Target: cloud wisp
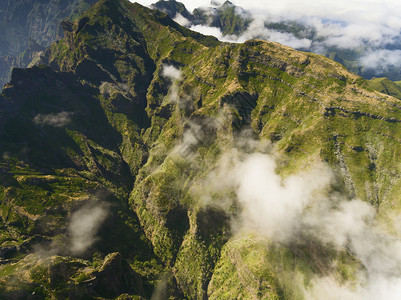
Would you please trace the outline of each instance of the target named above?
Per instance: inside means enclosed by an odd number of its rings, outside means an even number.
[[[172,65],[163,64],[162,66],[162,70],[161,75],[162,76],[170,81],[171,85],[170,90],[169,101],[172,103],[177,103],[179,100],[179,82],[181,78],[181,72],[179,69]]]
[[[40,243],[34,246],[34,254],[41,258],[47,258],[56,255],[67,255],[80,256],[85,255],[90,248],[98,239],[98,231],[106,219],[109,214],[109,206],[106,202],[91,200],[72,213],[67,221],[65,233],[52,239],[50,239],[45,243]]]
[[[34,117],[33,121],[36,125],[45,126],[45,125],[55,127],[63,127],[67,125],[71,122],[71,117],[74,113],[64,111],[59,113],[43,114],[39,114]]]
[[[89,203],[85,205],[76,211],[71,215],[70,222],[68,227],[68,231],[70,239],[70,252],[75,255],[81,255],[97,240],[96,236],[99,229],[103,222],[106,218],[108,214],[107,206],[103,203]]]
[[[181,76],[181,72],[179,69],[172,65],[163,64],[162,69],[162,76],[167,78],[173,82],[177,80],[180,80]]]

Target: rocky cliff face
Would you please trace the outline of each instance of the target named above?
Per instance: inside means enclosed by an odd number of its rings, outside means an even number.
[[[391,215],[399,209],[400,168],[398,160],[401,113],[399,100],[371,90],[366,81],[325,57],[297,51],[275,43],[253,40],[240,44],[223,43],[181,27],[166,15],[123,0],[101,0],[74,22],[63,22],[64,37],[45,51],[36,66],[26,69],[14,69],[11,81],[0,95],[0,183],[1,216],[0,239],[0,288],[5,298],[38,298],[153,297],[233,299],[237,298],[302,299],[314,285],[316,277],[332,276],[337,284],[359,285],[358,275],[371,267],[353,243],[369,212],[379,211],[376,221],[392,229]],[[347,206],[359,205],[367,211],[357,229],[335,244],[316,235],[316,227],[326,228]],[[262,194],[268,198],[287,186],[291,197],[282,196],[281,202],[290,201],[280,219],[275,219],[275,203],[261,211],[262,218],[258,222],[258,195],[246,192],[244,185],[248,176],[263,186]],[[264,171],[255,175],[247,169],[252,160],[273,172],[265,182]],[[326,218],[309,217],[316,210]],[[297,198],[307,203],[297,210]],[[319,176],[307,175],[318,166]],[[280,231],[268,232],[276,222]],[[297,223],[301,229],[284,229]],[[263,228],[270,215],[274,222]],[[352,201],[356,196],[366,202]],[[251,226],[249,216],[258,224]]]
[[[44,1],[21,1],[4,1],[0,9],[0,63],[0,81],[0,89],[10,80],[11,67],[27,67],[34,57],[34,56],[42,51],[56,40],[62,38],[62,30],[60,24],[63,19],[73,18],[79,15],[83,11],[87,9],[97,1],[91,0],[77,1],[79,0],[57,1],[50,0]]]

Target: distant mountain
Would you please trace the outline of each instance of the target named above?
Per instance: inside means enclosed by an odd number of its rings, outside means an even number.
[[[159,10],[166,13],[167,14],[173,19],[179,15],[183,16],[183,17],[192,22],[195,20],[194,16],[188,11],[183,3],[175,1],[176,0],[166,1],[161,0],[151,5],[151,8]]]
[[[401,151],[401,107],[398,99],[372,90],[368,82],[326,57],[296,50],[271,42],[252,40],[242,44],[223,43],[212,37],[199,34],[177,24],[167,14],[124,0],[101,0],[75,20],[62,22],[64,37],[49,46],[29,69],[15,68],[0,97],[0,296],[5,299],[97,299],[101,298],[140,299],[304,299],[323,277],[339,286],[359,288],[389,273],[392,279],[398,279],[399,262],[390,250],[393,242],[368,227],[376,224],[394,231],[392,215],[400,209],[401,170],[398,155]],[[249,172],[249,164],[261,172]]]
[[[12,67],[25,67],[29,64],[36,54],[41,52],[46,47],[56,40],[62,37],[61,21],[64,19],[73,19],[83,11],[89,8],[97,0],[67,0],[63,1],[55,0],[35,0],[31,1],[23,0],[17,0],[13,1],[3,1],[0,7],[0,90],[10,78],[10,72]]]
[[[379,78],[372,78],[369,82],[369,86],[373,89],[380,92],[385,94],[390,95],[401,100],[401,86],[395,82],[392,81],[387,78],[383,77]]]
[[[194,25],[200,24],[220,28],[224,36],[233,34],[238,35],[242,34],[248,27],[248,26],[251,21],[251,16],[246,11],[230,2],[231,1],[225,1],[222,5],[216,8],[198,8],[193,11],[194,19]]]
[[[229,1],[226,1],[217,7],[203,7],[195,9],[191,15],[183,4],[174,0],[168,1],[161,0],[151,6],[152,8],[157,9],[166,13],[173,19],[180,15],[187,19],[189,22],[188,27],[192,25],[201,25],[215,27],[219,28],[225,36],[233,34],[238,35],[242,34],[248,27],[248,26],[251,21],[251,17],[249,13]]]

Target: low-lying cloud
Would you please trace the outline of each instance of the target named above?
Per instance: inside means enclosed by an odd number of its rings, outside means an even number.
[[[366,68],[375,69],[379,72],[383,72],[387,70],[391,67],[399,69],[401,66],[401,50],[394,50],[380,49],[382,50],[370,51],[360,59],[361,64]]]
[[[71,122],[71,117],[74,113],[64,111],[59,113],[43,114],[39,114],[34,117],[33,122],[37,125],[45,126],[44,125],[55,127],[63,127],[67,125]]]
[[[191,22],[183,16],[182,15],[178,13],[175,17],[174,20],[176,22],[182,26],[187,27],[189,27],[191,24]]]
[[[77,255],[83,254],[93,243],[97,240],[96,235],[100,227],[107,216],[108,212],[106,205],[102,203],[96,202],[94,203],[90,203],[85,205],[76,211],[71,215],[70,222],[68,227],[68,231],[70,239],[70,250],[72,254]]]
[[[66,227],[66,231],[61,235],[49,240],[48,242],[35,245],[34,252],[39,258],[45,258],[57,255],[69,255],[78,256],[85,255],[90,248],[98,239],[98,231],[106,219],[109,213],[109,206],[106,202],[94,200],[91,200],[73,212],[67,221]]]
[[[225,40],[229,41],[229,39],[223,37],[223,35],[220,29],[216,27],[207,26],[203,25],[194,25],[189,28],[192,30],[198,32],[204,35],[209,35],[213,36],[222,41],[226,41]]]
[[[315,276],[308,285],[300,287],[307,299],[359,299],[370,300],[398,299],[401,295],[401,241],[380,229],[376,222],[376,209],[369,204],[358,199],[353,199],[332,190],[331,186],[335,183],[335,177],[329,167],[321,163],[307,171],[283,178],[276,173],[277,165],[274,155],[255,151],[247,152],[237,149],[223,154],[216,167],[201,184],[205,187],[199,196],[205,205],[216,205],[226,208],[230,207],[233,201],[237,201],[241,208],[239,218],[232,224],[236,231],[257,233],[280,246],[305,243],[311,241],[333,250],[350,252],[363,266],[357,275],[357,286],[340,284],[334,273],[323,276]],[[213,199],[224,190],[226,197],[219,196],[217,202]]]
[[[265,20],[261,19],[254,19],[250,24],[248,28],[241,36],[237,37],[233,36],[229,37],[232,42],[239,42],[241,43],[254,38],[277,42],[282,44],[288,46],[298,49],[310,49],[313,41],[309,39],[305,38],[300,38],[296,37],[293,33],[285,32],[281,32],[276,30],[265,28]]]
[[[181,78],[181,72],[179,69],[172,65],[163,64],[162,66],[162,70],[161,75],[169,80],[171,84],[169,97],[169,101],[172,103],[177,103],[179,100],[179,81]]]
[[[162,76],[167,78],[171,80],[173,82],[180,79],[181,77],[181,72],[179,69],[172,65],[163,64],[162,67]]]

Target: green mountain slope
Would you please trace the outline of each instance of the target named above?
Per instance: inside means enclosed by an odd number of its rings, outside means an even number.
[[[357,274],[364,271],[367,263],[354,257],[352,244],[334,248],[304,233],[293,243],[275,242],[278,237],[268,237],[256,230],[239,230],[232,221],[240,218],[246,210],[236,187],[236,177],[226,174],[224,181],[217,176],[227,156],[275,153],[277,172],[283,179],[321,164],[330,166],[336,179],[323,191],[335,200],[336,194],[348,199],[357,197],[371,204],[379,213],[377,221],[391,229],[391,215],[399,210],[400,167],[398,163],[401,107],[398,99],[370,90],[368,82],[323,56],[301,52],[274,43],[254,40],[241,44],[222,43],[211,37],[202,36],[176,24],[167,15],[124,0],[101,0],[73,23],[63,21],[64,37],[45,51],[37,65],[27,69],[14,69],[11,80],[0,95],[0,218],[0,289],[4,298],[15,299],[54,297],[79,299],[127,297],[193,299],[207,298],[222,299],[249,298],[280,299],[302,299],[305,295],[303,289],[311,286],[314,277],[332,274],[338,283],[357,284]]]
[[[372,78],[369,82],[369,86],[373,89],[382,93],[392,96],[396,98],[401,99],[401,88],[397,83],[390,80],[384,77],[380,77],[382,78]]]

